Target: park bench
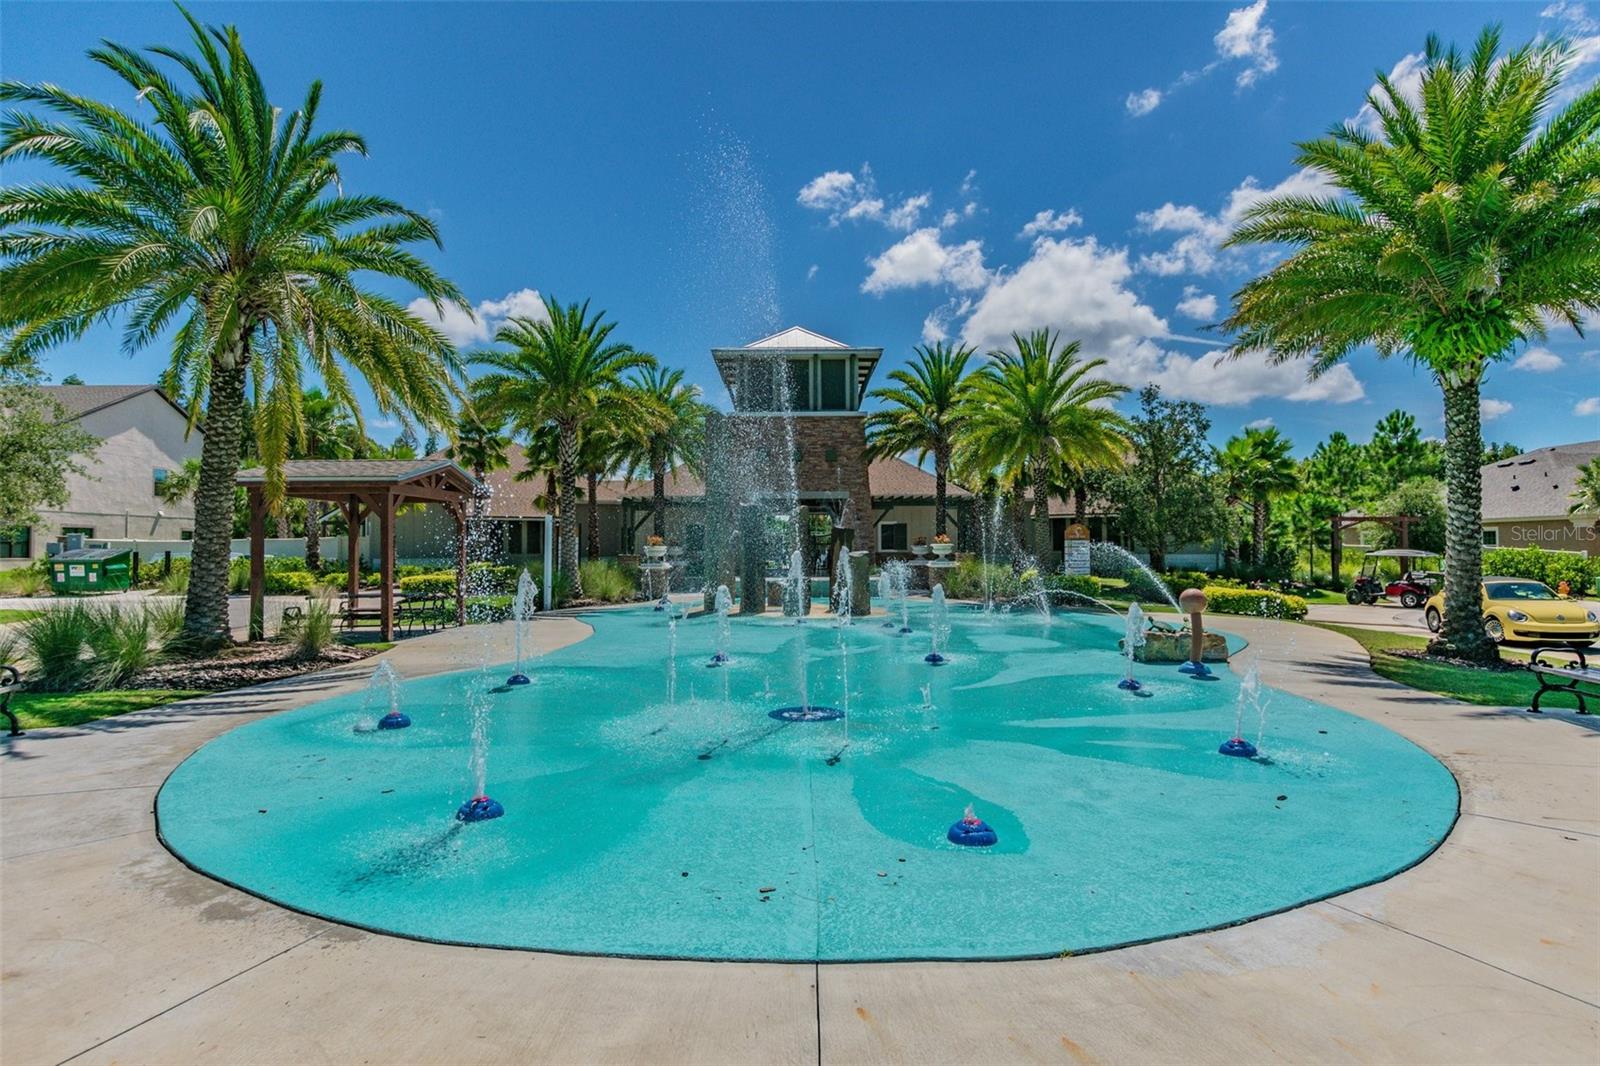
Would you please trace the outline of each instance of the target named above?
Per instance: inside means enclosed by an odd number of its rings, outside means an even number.
[[[17,715],[8,708],[12,696],[21,686],[21,674],[15,667],[8,665],[0,666],[0,712],[9,722],[9,736],[22,736]]]
[[[1572,695],[1578,701],[1578,714],[1589,714],[1584,688],[1590,689],[1589,695],[1600,695],[1600,669],[1590,668],[1582,650],[1570,649],[1577,658],[1577,666],[1559,662],[1541,662],[1540,656],[1553,649],[1539,647],[1531,657],[1529,668],[1535,675],[1540,686],[1533,698],[1529,713],[1541,713],[1540,702],[1543,696],[1552,692]]]

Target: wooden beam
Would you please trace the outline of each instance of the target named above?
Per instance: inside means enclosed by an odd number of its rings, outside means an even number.
[[[391,491],[384,494],[379,514],[381,547],[380,554],[381,616],[380,639],[391,642],[394,638],[394,565],[396,497]]]
[[[347,523],[347,594],[349,601],[348,605],[352,610],[357,606],[356,599],[359,594],[360,567],[359,562],[359,549],[360,525],[362,518],[362,508],[356,496],[351,493],[342,505],[345,511]]]
[[[250,554],[249,559],[249,611],[248,638],[251,642],[264,640],[264,552],[266,503],[263,488],[254,485],[248,493]]]
[[[455,617],[457,627],[465,625],[465,590],[467,578],[467,548],[468,528],[465,506],[458,504],[450,508],[455,519],[457,533]]]

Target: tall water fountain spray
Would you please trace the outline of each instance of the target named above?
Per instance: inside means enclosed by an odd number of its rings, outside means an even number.
[[[997,493],[989,513],[981,519],[984,596],[984,611],[986,615],[992,615],[994,608],[992,568],[994,564],[995,544],[1000,523],[1003,516],[1003,500]]]
[[[1244,720],[1247,709],[1255,712],[1258,723],[1258,742],[1264,738],[1266,711],[1265,697],[1259,680],[1259,659],[1253,662],[1241,680],[1236,705],[1235,723],[1232,736],[1218,748],[1220,754],[1253,759],[1258,753],[1258,746],[1243,738]]]
[[[518,578],[512,607],[515,647],[515,670],[505,683],[511,686],[528,685],[531,679],[523,671],[523,641],[525,625],[532,611],[538,591],[537,585],[525,566]]]
[[[1097,575],[1105,576],[1112,575],[1132,576],[1131,585],[1136,581],[1139,587],[1132,590],[1136,595],[1142,591],[1153,591],[1171,605],[1175,613],[1184,614],[1177,600],[1164,580],[1133,554],[1120,546],[1106,542],[1093,542],[1091,546],[1091,570]]]
[[[884,623],[886,628],[898,628],[900,633],[909,633],[909,592],[911,573],[909,565],[903,560],[895,559],[885,563],[883,569],[883,579],[885,583],[886,611],[893,617]]]
[[[848,550],[841,549],[838,553],[836,561],[832,608],[836,624],[841,627],[847,627],[852,624],[853,592],[853,570]]]
[[[1135,692],[1142,691],[1143,685],[1134,678],[1134,666],[1137,650],[1145,644],[1146,621],[1144,612],[1138,602],[1133,602],[1129,607],[1127,614],[1123,649],[1126,660],[1126,669],[1125,676],[1118,684],[1119,689]]]
[[[456,819],[465,822],[477,822],[500,817],[505,812],[501,804],[487,796],[487,762],[489,743],[488,731],[492,703],[487,675],[481,670],[467,681],[466,695],[471,721],[471,734],[469,767],[474,783],[473,797],[457,809]]]
[[[930,644],[930,652],[925,657],[925,662],[935,665],[948,661],[942,651],[949,632],[948,613],[943,585],[935,585],[932,594],[932,603],[929,614]]]
[[[388,660],[382,660],[373,672],[364,704],[364,708],[372,703],[375,697],[381,699],[387,707],[387,713],[378,719],[377,728],[381,730],[401,729],[411,725],[411,719],[399,709],[401,690],[398,675]]]
[[[732,607],[732,596],[726,584],[717,586],[714,602],[716,618],[716,650],[710,661],[710,665],[715,666],[725,664],[730,661],[729,647],[731,634],[729,617]]]

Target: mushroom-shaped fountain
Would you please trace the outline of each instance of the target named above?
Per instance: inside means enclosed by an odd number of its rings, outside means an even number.
[[[1179,597],[1179,607],[1189,618],[1190,644],[1190,659],[1178,667],[1179,672],[1187,674],[1197,679],[1211,679],[1215,676],[1203,661],[1204,634],[1202,616],[1208,605],[1208,598],[1201,589],[1191,588],[1183,591]]]

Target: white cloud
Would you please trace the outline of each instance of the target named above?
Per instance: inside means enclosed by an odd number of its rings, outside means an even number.
[[[1558,2],[1547,6],[1540,13],[1542,19],[1553,20],[1559,23],[1557,32],[1568,40],[1573,50],[1565,80],[1553,103],[1558,106],[1571,100],[1595,82],[1596,74],[1587,68],[1600,62],[1600,18],[1591,15],[1584,3]]]
[[[1414,105],[1419,104],[1422,78],[1425,68],[1425,56],[1421,53],[1409,53],[1396,62],[1388,74],[1388,80],[1406,101]],[[1374,137],[1381,132],[1381,121],[1369,103],[1363,103],[1359,111],[1347,121]],[[1388,98],[1375,81],[1368,91],[1368,95],[1384,100]]]
[[[811,264],[807,271],[806,277],[808,281],[814,279],[819,270],[819,264]]]
[[[1148,88],[1128,94],[1125,100],[1125,108],[1129,114],[1135,117],[1142,117],[1154,111],[1162,103],[1163,95],[1161,90],[1154,88]]]
[[[861,291],[876,295],[895,289],[929,285],[947,284],[962,290],[980,289],[988,283],[989,273],[984,266],[981,241],[972,240],[956,245],[945,245],[938,227],[927,227],[913,232],[869,262],[873,270],[861,285]]]
[[[1236,84],[1242,88],[1250,87],[1262,76],[1277,70],[1278,61],[1273,50],[1275,35],[1273,29],[1265,23],[1267,0],[1258,0],[1254,4],[1230,11],[1223,28],[1214,36],[1214,43],[1219,55],[1227,59],[1245,60],[1247,66],[1236,76]]]
[[[1040,210],[1023,228],[1017,236],[1024,239],[1034,237],[1047,233],[1056,233],[1082,224],[1083,219],[1080,213],[1074,209],[1057,212],[1052,209]]]
[[[1573,415],[1580,417],[1591,417],[1600,416],[1600,396],[1591,396],[1578,401],[1573,407]]]
[[[800,190],[797,199],[801,205],[811,209],[833,211],[842,209],[852,202],[857,184],[855,176],[851,172],[839,171],[828,171],[809,182]]]
[[[1559,369],[1564,365],[1564,361],[1560,356],[1545,347],[1531,347],[1515,360],[1512,365],[1513,369],[1538,373],[1552,372]]]
[[[439,329],[455,346],[461,347],[488,342],[508,317],[523,317],[544,320],[548,317],[540,294],[537,290],[524,288],[513,292],[498,300],[484,300],[476,305],[474,317],[455,305],[445,304],[441,313],[428,300],[418,297],[407,305],[408,311]]]
[[[1325,196],[1335,189],[1322,174],[1302,168],[1270,188],[1262,188],[1254,177],[1248,177],[1230,192],[1224,206],[1213,216],[1195,205],[1179,205],[1169,202],[1153,210],[1139,213],[1136,219],[1147,232],[1181,234],[1166,250],[1142,255],[1139,261],[1140,270],[1164,276],[1186,273],[1209,274],[1222,264],[1221,244],[1250,208],[1264,199],[1277,196]]]
[[[1480,420],[1485,421],[1491,421],[1504,416],[1513,410],[1514,405],[1507,401],[1490,398],[1481,398],[1480,403]]]
[[[1218,308],[1218,301],[1215,295],[1204,293],[1196,286],[1184,286],[1183,297],[1177,305],[1177,312],[1195,320],[1208,321],[1215,318]]]
[[[941,217],[940,224],[940,228],[949,228],[955,225],[959,221],[961,217],[957,212],[952,209],[947,209]]]
[[[1245,423],[1244,428],[1249,429],[1266,429],[1272,427],[1275,423],[1273,417],[1267,416]]]
[[[889,212],[885,223],[892,228],[904,231],[909,231],[915,228],[922,212],[931,203],[931,194],[925,193],[917,196],[907,198],[896,208]]]
[[[984,351],[1006,344],[1012,331],[1052,328],[1082,342],[1086,355],[1107,358],[1106,376],[1135,388],[1154,381],[1172,396],[1223,405],[1240,405],[1264,397],[1339,403],[1362,398],[1365,389],[1346,366],[1340,365],[1316,381],[1307,381],[1305,363],[1270,365],[1261,354],[1225,361],[1215,353],[1192,356],[1164,348],[1161,342],[1174,340],[1166,322],[1127,286],[1134,272],[1126,250],[1103,247],[1091,236],[1080,239],[1041,237],[1033,244],[1030,258],[1013,272],[996,272],[960,328],[962,340]]]

